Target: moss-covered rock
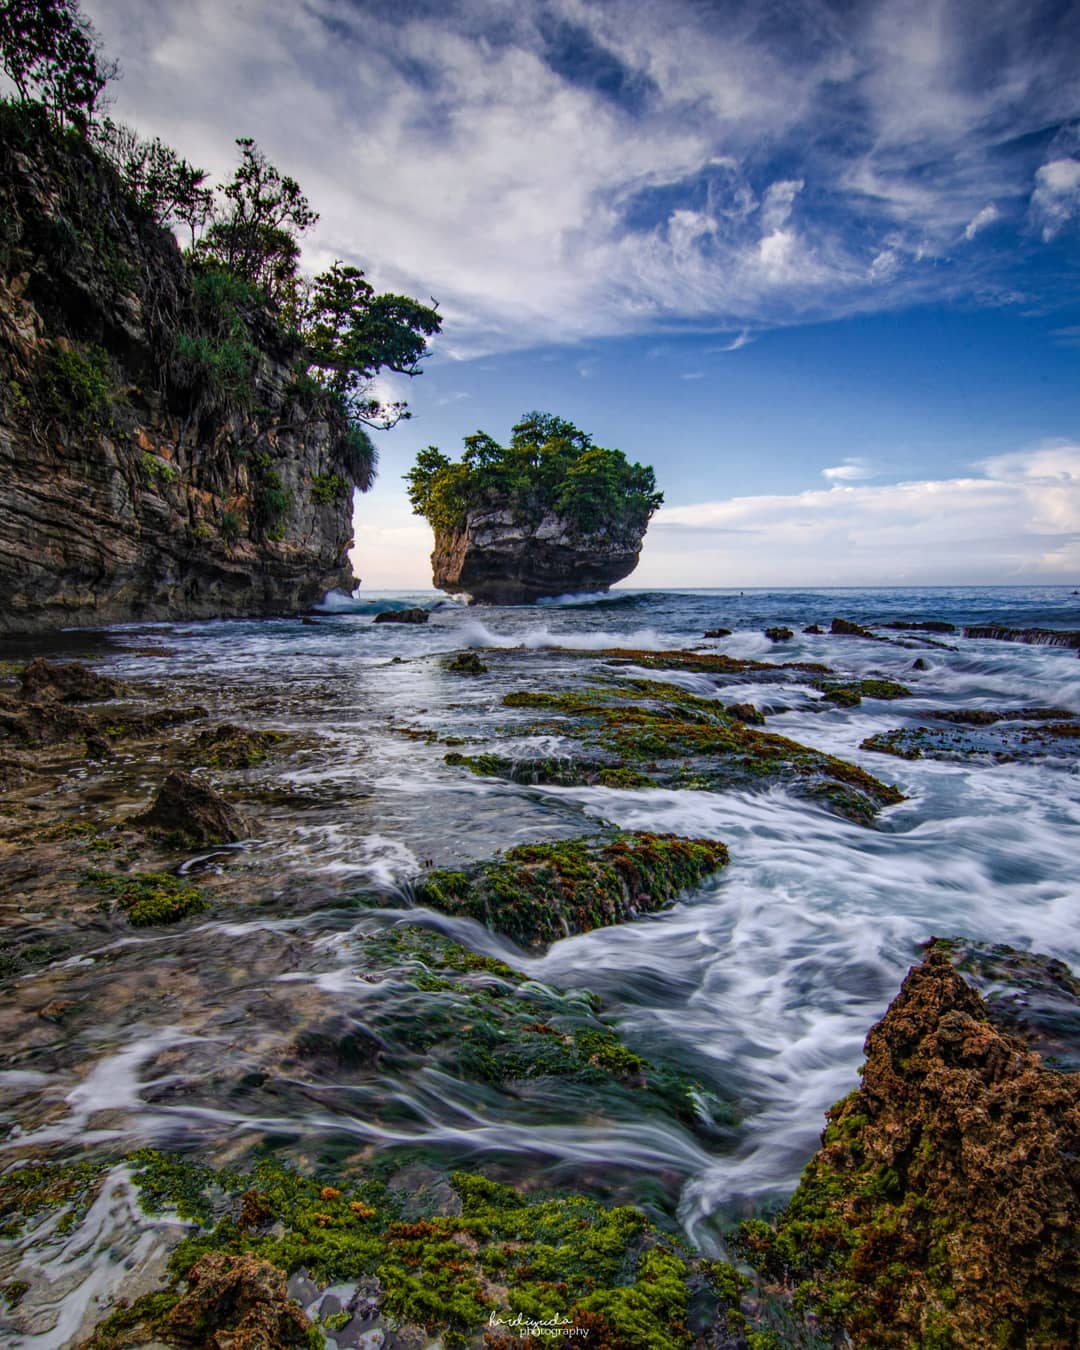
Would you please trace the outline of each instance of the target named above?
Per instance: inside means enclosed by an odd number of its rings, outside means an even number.
[[[885,678],[877,677],[847,682],[822,681],[819,685],[825,701],[848,707],[860,705],[863,697],[884,700],[893,700],[912,696],[912,691],[900,683]]]
[[[759,731],[715,700],[699,697],[668,683],[639,679],[622,684],[556,692],[517,691],[504,697],[506,707],[544,710],[555,716],[534,728],[579,740],[589,749],[592,764],[633,769],[659,785],[711,790],[786,785],[859,823],[871,823],[878,809],[904,800],[903,793],[854,765],[781,736]],[[493,759],[490,772],[501,775]]]
[[[416,886],[417,899],[436,909],[477,919],[526,946],[548,943],[568,935],[614,924],[661,908],[683,890],[692,887],[727,864],[727,848],[717,841],[641,833],[617,835],[608,839],[580,839],[515,847],[502,857],[461,870],[437,869],[426,874]]]
[[[182,878],[163,872],[116,874],[90,870],[83,879],[104,897],[106,909],[114,902],[133,926],[154,926],[173,923],[205,910],[208,906],[201,892]]]
[[[609,1208],[580,1195],[531,1197],[481,1175],[453,1172],[445,1211],[410,1221],[402,1216],[402,1194],[379,1182],[327,1175],[311,1178],[267,1160],[250,1172],[216,1171],[146,1152],[134,1159],[143,1208],[174,1207],[195,1226],[170,1259],[170,1287],[114,1311],[82,1350],[118,1350],[154,1339],[164,1344],[221,1346],[318,1345],[322,1339],[281,1298],[285,1275],[299,1272],[319,1283],[333,1282],[340,1293],[332,1327],[348,1338],[365,1329],[384,1336],[394,1327],[408,1345],[438,1336],[445,1347],[518,1347],[548,1343],[546,1327],[576,1328],[580,1341],[615,1350],[675,1350],[695,1344],[691,1323],[724,1329],[714,1345],[748,1344],[726,1336],[729,1326],[750,1329],[737,1304],[743,1288],[718,1263],[703,1261],[628,1206]],[[284,1337],[278,1342],[259,1340],[270,1324]]]
[[[1080,1340],[1080,1278],[1075,1260],[1075,1237],[1080,1220],[1080,1075],[1049,1071],[1021,1042],[995,1028],[980,997],[952,967],[949,952],[935,945],[923,964],[913,968],[886,1016],[868,1035],[862,1086],[830,1111],[821,1150],[807,1167],[795,1195],[773,1228],[759,1221],[743,1226],[743,1242],[769,1277],[794,1283],[796,1304],[842,1328],[855,1346],[969,1350],[1030,1347],[1063,1350]]]
[[[221,724],[199,732],[191,741],[189,755],[192,762],[210,768],[243,769],[254,767],[264,761],[272,750],[288,740],[287,734],[268,730],[254,730],[230,724]]]

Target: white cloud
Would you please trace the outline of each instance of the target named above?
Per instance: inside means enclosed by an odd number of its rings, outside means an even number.
[[[973,240],[980,231],[998,220],[1001,214],[997,206],[991,203],[980,210],[968,223],[964,231],[964,239],[969,242]]]
[[[440,299],[451,354],[660,329],[688,318],[740,328],[879,309],[975,288],[988,257],[971,248],[945,272],[907,265],[918,258],[945,260],[956,239],[981,233],[988,201],[1021,201],[1031,186],[1031,151],[1001,151],[1071,115],[1078,102],[1077,72],[1065,41],[1021,41],[1008,0],[872,0],[840,24],[826,0],[800,0],[782,33],[758,24],[753,7],[703,7],[689,0],[622,0],[603,7],[581,0],[509,7],[500,0],[450,0],[438,7],[359,6],[349,1],[193,0],[185,7],[146,5],[143,0],[86,0],[86,8],[128,73],[117,89],[117,112],[219,174],[231,168],[233,135],[255,134],[272,159],[298,178],[323,216],[308,249],[316,267],[337,256],[370,268],[376,285]],[[607,88],[559,72],[545,59],[544,16],[576,25],[647,91],[636,111],[620,105]],[[1075,208],[1067,157],[1040,168],[1031,210],[1049,238]]]
[[[832,487],[790,495],[766,495],[662,508],[652,522],[636,585],[750,585],[829,584],[1074,582],[1080,570],[1080,443],[1057,443],[984,461],[973,476],[882,485],[853,484],[837,474]]]
[[[728,343],[720,346],[706,348],[707,354],[735,352],[752,343],[754,339],[747,330],[744,330]]]
[[[822,476],[831,481],[849,481],[861,479],[871,476],[872,472],[865,460],[859,457],[847,457],[841,465],[833,467],[828,467],[822,470]]]
[[[1035,176],[1036,185],[1031,200],[1031,211],[1034,221],[1041,229],[1043,240],[1049,242],[1080,214],[1080,159],[1064,158],[1050,161],[1039,168]]]

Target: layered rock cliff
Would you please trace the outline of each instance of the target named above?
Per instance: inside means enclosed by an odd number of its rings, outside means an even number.
[[[32,631],[111,622],[288,613],[307,606],[332,587],[351,588],[351,489],[355,471],[346,424],[295,375],[297,348],[259,305],[243,295],[202,295],[171,234],[133,206],[115,173],[80,139],[10,106],[0,111],[0,631]]]
[[[603,591],[631,573],[638,564],[645,528],[614,531],[609,527],[595,533],[584,533],[559,514],[546,513],[536,522],[519,521],[510,510],[502,508],[469,511],[463,527],[453,530],[436,528],[432,564],[434,585],[452,594],[467,594],[474,603],[521,604],[565,593]]]

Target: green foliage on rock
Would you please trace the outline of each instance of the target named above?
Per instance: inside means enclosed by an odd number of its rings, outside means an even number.
[[[461,462],[453,463],[434,446],[421,451],[406,480],[414,513],[424,516],[435,528],[453,532],[463,528],[469,511],[505,508],[520,522],[536,524],[549,512],[564,518],[579,534],[644,531],[647,521],[663,501],[652,468],[629,462],[620,451],[596,446],[587,434],[556,415],[535,412],[526,415],[513,428],[509,446],[501,446],[483,431],[467,437]]]

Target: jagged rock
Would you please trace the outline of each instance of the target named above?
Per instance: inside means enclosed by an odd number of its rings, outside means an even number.
[[[804,627],[803,631],[805,634],[816,635],[821,635],[823,631],[819,624],[814,623]]]
[[[922,964],[911,969],[897,998],[867,1039],[862,1086],[830,1111],[822,1146],[773,1232],[760,1222],[743,1226],[746,1243],[766,1271],[799,1284],[803,1305],[842,1327],[856,1347],[952,1346],[959,1350],[983,1350],[984,1346],[1065,1348],[1080,1343],[1080,1282],[1073,1244],[1080,1220],[1080,1075],[1051,1071],[1022,1042],[994,1027],[981,997],[953,970],[948,949],[935,946]]]
[[[429,612],[419,607],[407,608],[409,609],[384,611],[375,615],[374,622],[379,623],[419,624],[427,623],[429,619]]]
[[[911,669],[918,671],[925,671],[929,669],[929,663],[924,659],[926,658],[918,657],[912,664]]]
[[[725,711],[730,715],[746,725],[765,725],[765,715],[751,703],[737,702],[727,705]]]
[[[21,675],[21,687],[24,698],[36,702],[54,701],[71,702],[103,701],[120,696],[124,687],[117,681],[97,674],[86,666],[74,663],[54,664],[39,656],[24,668]]]
[[[771,642],[781,642],[791,640],[794,636],[793,630],[785,626],[774,626],[764,630],[765,635]]]
[[[547,512],[538,522],[520,522],[505,508],[470,511],[463,528],[452,532],[436,528],[432,560],[434,585],[452,594],[468,594],[472,603],[521,604],[566,593],[603,591],[632,572],[638,562],[646,525],[628,526],[622,531],[608,527],[596,534],[584,534],[560,516]]]
[[[708,630],[704,633],[704,639],[717,639],[726,637],[732,635],[732,630],[722,627]]]
[[[166,1320],[167,1333],[177,1345],[205,1350],[278,1350],[282,1347],[310,1345],[311,1321],[288,1296],[286,1272],[249,1253],[234,1255],[212,1251],[201,1258],[187,1274],[188,1292],[178,1301]]]
[[[479,658],[475,652],[467,651],[456,654],[446,665],[446,669],[456,673],[472,675],[478,675],[486,673],[489,668]]]
[[[216,789],[180,770],[171,770],[148,809],[133,817],[131,823],[146,829],[181,837],[195,844],[212,844],[234,842],[246,837],[247,829],[243,818]]]

